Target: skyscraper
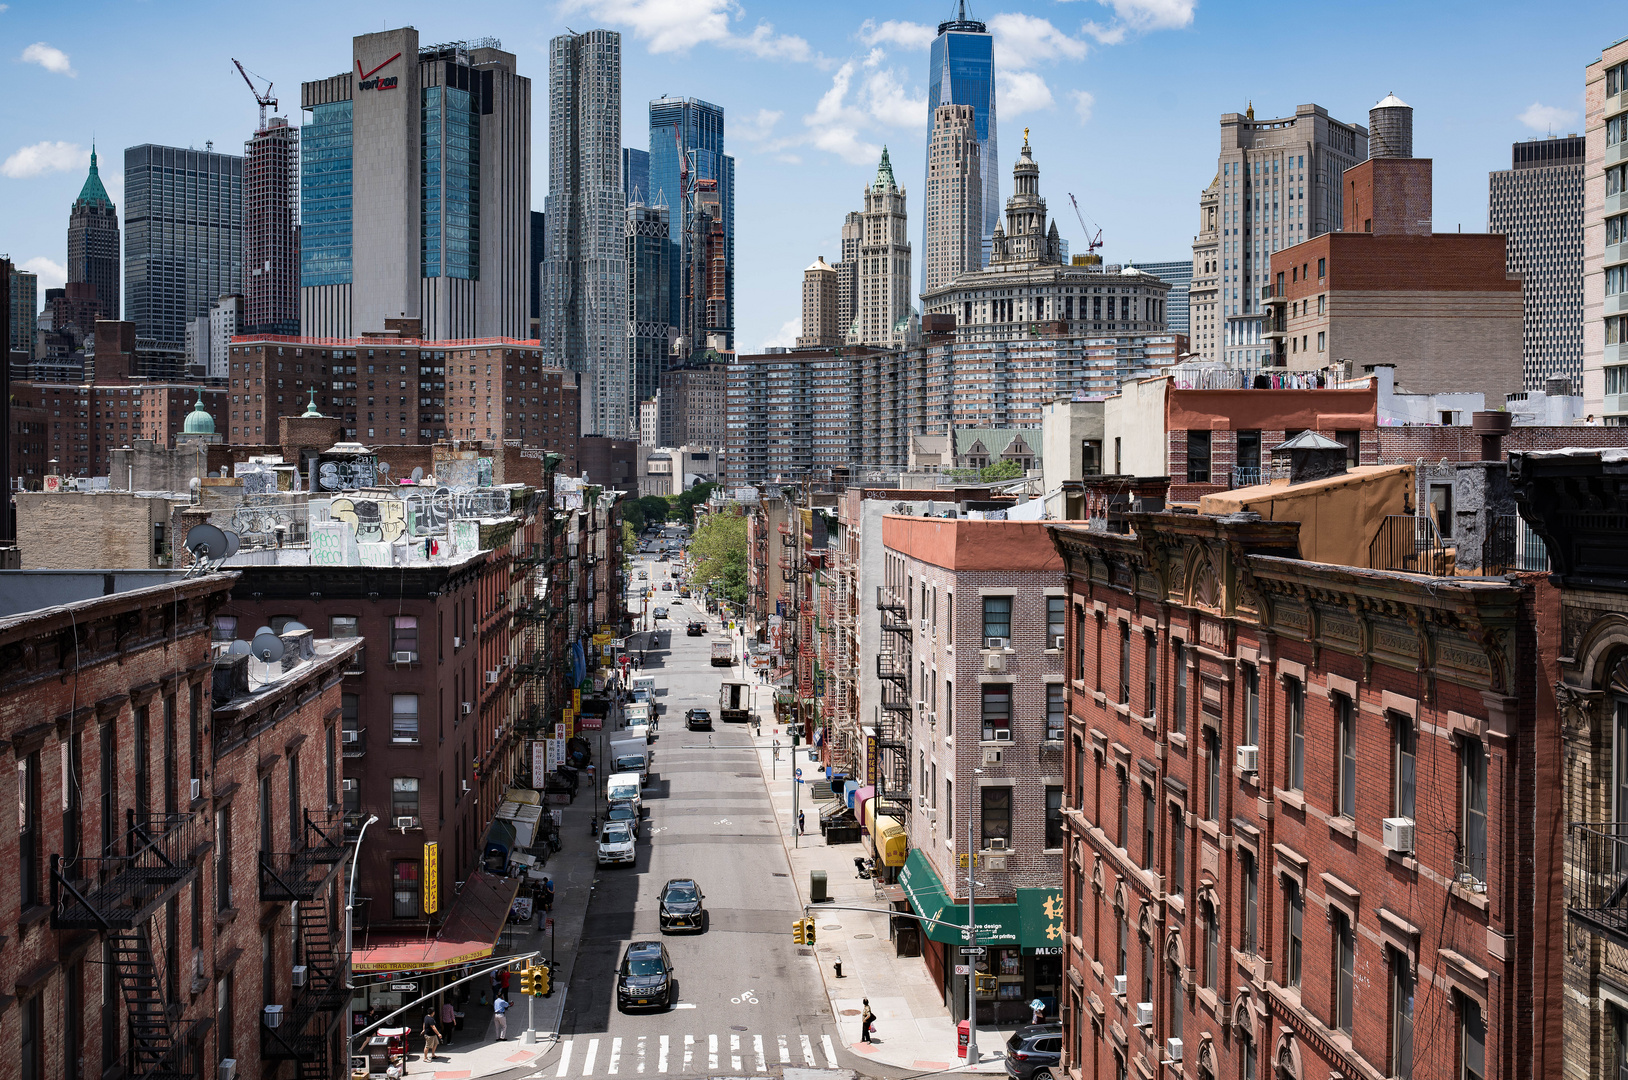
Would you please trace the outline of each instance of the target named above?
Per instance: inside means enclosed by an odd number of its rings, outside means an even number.
[[[1602,417],[1606,426],[1628,426],[1628,208],[1623,204],[1628,198],[1628,38],[1605,47],[1600,57],[1585,67],[1585,137],[1588,143],[1584,229],[1583,391],[1586,410]]]
[[[244,328],[251,332],[275,334],[299,334],[299,240],[298,211],[299,169],[298,133],[284,117],[273,117],[245,143],[244,172]]]
[[[694,352],[705,348],[707,332],[723,333],[726,347],[732,347],[734,281],[734,161],[725,153],[723,108],[699,99],[664,97],[649,103],[649,187],[654,194],[645,195],[648,202],[668,205],[670,236],[677,246],[671,306],[677,324],[686,338],[685,348]],[[723,297],[716,319],[706,317],[707,297],[694,286],[708,275],[696,268],[699,247],[716,247],[696,224],[697,197],[710,190],[714,195],[701,201],[716,201],[716,212],[709,214],[708,226],[722,226]]]
[[[407,27],[353,37],[353,70],[302,85],[302,107],[307,114],[301,152],[301,326],[307,336],[346,337],[384,329],[385,319],[419,319],[422,337],[433,340],[524,336],[528,323],[531,160],[530,155],[531,80],[518,75],[516,58],[492,38],[420,48],[417,30]]]
[[[8,303],[9,307],[9,350],[12,357],[22,361],[32,361],[35,357],[35,341],[36,319],[39,312],[38,279],[36,274],[26,271],[12,270],[10,278]]]
[[[629,207],[637,202],[647,206],[655,205],[654,196],[650,188],[650,156],[648,151],[624,147],[622,151],[622,175],[624,196]]]
[[[903,345],[911,333],[911,247],[908,240],[905,190],[898,187],[884,146],[874,182],[865,188],[858,262],[854,328],[847,336],[848,343],[880,346]]]
[[[928,169],[924,203],[924,291],[935,289],[965,272],[982,268],[982,188],[980,150],[975,128],[973,106],[953,104],[938,107],[928,147]]]
[[[1194,263],[1190,260],[1135,263],[1136,268],[1171,284],[1171,289],[1166,298],[1167,309],[1166,328],[1173,333],[1189,334],[1189,292],[1194,276]]]
[[[797,348],[834,348],[842,343],[842,331],[837,324],[837,271],[825,262],[822,255],[804,271],[802,298],[802,333],[796,340]]]
[[[1546,379],[1563,377],[1572,380],[1575,392],[1581,392],[1583,332],[1583,281],[1585,137],[1573,135],[1513,143],[1511,169],[1489,173],[1489,231],[1507,236],[1507,269],[1523,278],[1523,379],[1526,390],[1544,390]]]
[[[185,347],[187,322],[198,316],[207,316],[214,301],[222,295],[242,292],[243,253],[243,157],[215,152],[144,144],[125,150],[126,237],[125,250],[125,317],[136,325],[136,337],[179,352]]]
[[[667,365],[671,319],[669,311],[671,267],[667,208],[647,206],[636,200],[626,210],[628,289],[628,347],[633,371],[634,401],[643,403],[654,397],[660,386],[661,374]]]
[[[636,436],[637,415],[628,343],[626,213],[621,174],[621,36],[616,31],[594,30],[554,37],[550,43],[550,123],[543,345],[546,358],[581,375],[582,434],[623,438]]]
[[[70,211],[68,241],[67,282],[85,283],[94,286],[98,317],[113,320],[119,319],[120,237],[118,214],[100,179],[96,153],[93,146],[87,178]]]
[[[850,211],[845,216],[841,231],[841,257],[834,267],[837,271],[837,331],[844,339],[853,330],[858,290],[858,260],[863,217],[859,212]]]
[[[941,23],[931,47],[927,112],[928,138],[930,146],[938,107],[951,104],[968,105],[973,108],[973,123],[980,149],[982,196],[982,266],[989,263],[992,236],[1001,217],[995,87],[992,46],[994,40],[983,22],[967,19],[965,0],[961,0],[956,19]],[[924,265],[923,282],[928,269]]]

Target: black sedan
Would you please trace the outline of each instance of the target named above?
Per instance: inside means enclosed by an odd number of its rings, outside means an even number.
[[[619,1010],[641,1007],[670,1008],[677,1003],[677,989],[671,959],[664,945],[659,941],[634,941],[627,947],[617,972],[616,993]]]
[[[706,917],[703,905],[704,896],[694,879],[672,879],[663,888],[660,900],[659,923],[662,931],[677,930],[703,931]]]
[[[689,730],[712,730],[712,719],[709,711],[703,708],[694,708],[687,711],[686,716],[686,725]]]
[[[706,631],[706,626],[704,622],[698,621],[692,621],[687,624],[686,631],[687,636],[692,637],[704,636]]]

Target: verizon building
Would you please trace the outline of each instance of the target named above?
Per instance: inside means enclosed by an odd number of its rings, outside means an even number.
[[[516,58],[492,39],[421,47],[415,29],[403,28],[354,37],[352,70],[302,86],[301,175],[301,332],[308,337],[347,337],[384,328],[384,319],[418,318],[425,339],[524,338],[529,316],[531,83],[516,73]]]

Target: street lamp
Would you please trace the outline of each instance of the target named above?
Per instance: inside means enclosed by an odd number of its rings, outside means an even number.
[[[352,976],[352,942],[354,897],[356,885],[356,865],[359,858],[360,847],[367,828],[379,820],[377,816],[371,813],[361,826],[353,855],[351,870],[347,890],[345,914],[345,982],[347,991],[354,991]],[[347,998],[345,1011],[347,1028],[346,1032],[347,1046],[354,1030],[354,993]]]

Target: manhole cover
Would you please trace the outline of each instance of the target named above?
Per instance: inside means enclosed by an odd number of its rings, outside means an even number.
[[[855,940],[869,939],[873,939],[875,935],[866,933],[864,934],[858,934],[854,935]]]
[[[841,924],[825,924],[820,928],[828,931],[832,931],[841,929]]]
[[[855,1016],[860,1015],[860,1010],[848,1009],[841,1011],[840,1015],[847,1016]]]

